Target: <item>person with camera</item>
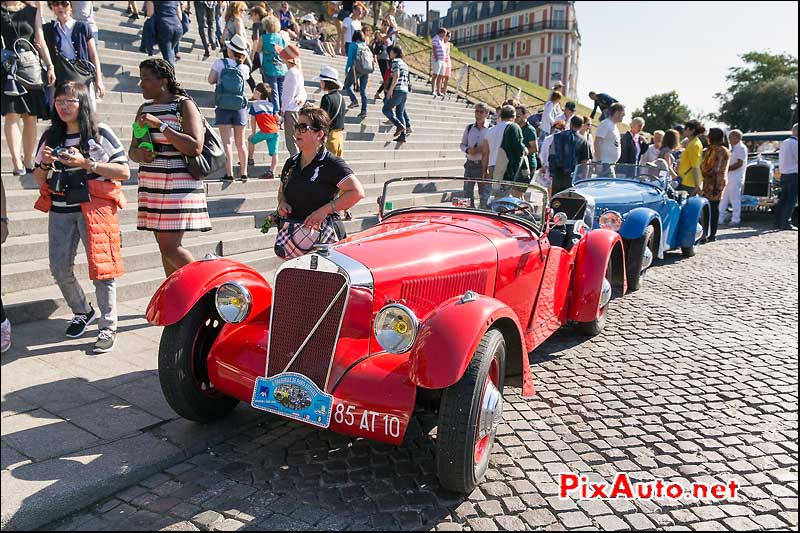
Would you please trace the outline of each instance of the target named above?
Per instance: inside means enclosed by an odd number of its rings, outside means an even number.
[[[365,197],[363,186],[345,162],[325,149],[325,138],[330,129],[330,119],[324,110],[314,107],[303,107],[298,113],[298,120],[294,133],[299,152],[288,159],[282,169],[278,191],[278,215],[285,220],[276,238],[275,249],[277,256],[287,259],[311,251],[315,243],[320,244],[336,242],[344,237],[343,228],[337,226],[334,214],[351,208]],[[300,243],[309,241],[306,246]]]
[[[51,272],[74,316],[66,332],[66,337],[75,338],[83,335],[88,325],[99,318],[99,334],[94,347],[94,353],[104,353],[113,349],[117,330],[116,279],[124,273],[121,249],[121,239],[117,211],[126,205],[121,183],[131,176],[124,147],[109,126],[98,122],[90,106],[89,92],[83,84],[68,82],[56,88],[54,114],[51,127],[42,135],[36,159],[35,179],[40,188],[40,196],[34,208],[49,213],[48,237],[49,245],[49,261]],[[74,274],[74,263],[79,240],[83,243],[87,255],[89,276],[94,283],[99,313],[92,307]]]
[[[2,1],[0,8],[0,33],[2,37],[2,48],[1,77],[4,93],[0,99],[0,112],[5,121],[3,130],[13,166],[13,176],[22,176],[33,171],[33,163],[37,138],[37,119],[49,119],[50,111],[45,98],[45,86],[55,83],[55,73],[49,52],[43,37],[41,16],[38,8],[21,1]],[[26,41],[38,51],[47,70],[46,78],[42,80],[42,86],[36,89],[23,87],[21,80],[13,78],[8,69],[16,70],[18,77],[20,65],[18,53],[29,49]],[[19,125],[21,119],[23,124],[22,132]]]

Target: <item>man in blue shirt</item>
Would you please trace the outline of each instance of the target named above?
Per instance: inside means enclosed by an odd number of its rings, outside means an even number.
[[[552,179],[552,196],[572,186],[572,174],[576,165],[588,162],[589,158],[589,149],[585,139],[577,133],[583,125],[583,118],[575,114],[570,121],[570,128],[555,135],[550,151],[548,162]]]
[[[596,93],[592,91],[589,94],[590,99],[594,100],[594,107],[589,117],[594,118],[597,110],[599,108],[601,112],[600,121],[605,120],[608,114],[608,110],[611,105],[619,101],[604,93]]]

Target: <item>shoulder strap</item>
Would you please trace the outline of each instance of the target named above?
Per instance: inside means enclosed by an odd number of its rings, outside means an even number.
[[[467,136],[469,136],[470,132],[474,125],[475,124],[471,123],[467,126]]]
[[[343,101],[343,97],[340,92],[336,91],[339,96],[339,104],[336,116],[336,120],[339,117],[342,111]],[[335,122],[333,118],[331,122]]]

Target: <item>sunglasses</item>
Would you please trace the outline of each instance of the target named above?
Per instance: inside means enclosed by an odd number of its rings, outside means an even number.
[[[317,131],[321,131],[321,129],[320,128],[316,128],[306,123],[299,123],[295,126],[295,130],[300,133],[305,133],[309,131],[310,130]]]
[[[61,106],[65,106],[73,104],[78,104],[80,100],[76,99],[71,99],[57,98],[59,99],[55,99],[55,105]]]
[[[53,7],[68,7],[72,4],[68,1],[51,1],[53,2],[49,2],[50,6]]]

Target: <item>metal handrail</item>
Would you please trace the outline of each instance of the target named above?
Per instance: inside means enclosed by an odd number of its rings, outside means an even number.
[[[458,96],[474,102],[480,101],[493,106],[497,106],[512,97],[517,97],[524,104],[528,106],[542,106],[546,100],[512,85],[485,69],[451,57],[452,73],[448,86],[454,90]],[[401,32],[399,39],[401,44],[406,51],[405,56],[406,62],[413,71],[419,75],[431,77],[431,66],[430,57],[432,46],[426,42],[405,36]],[[503,88],[502,94],[495,90]],[[417,56],[425,54],[422,60]]]

